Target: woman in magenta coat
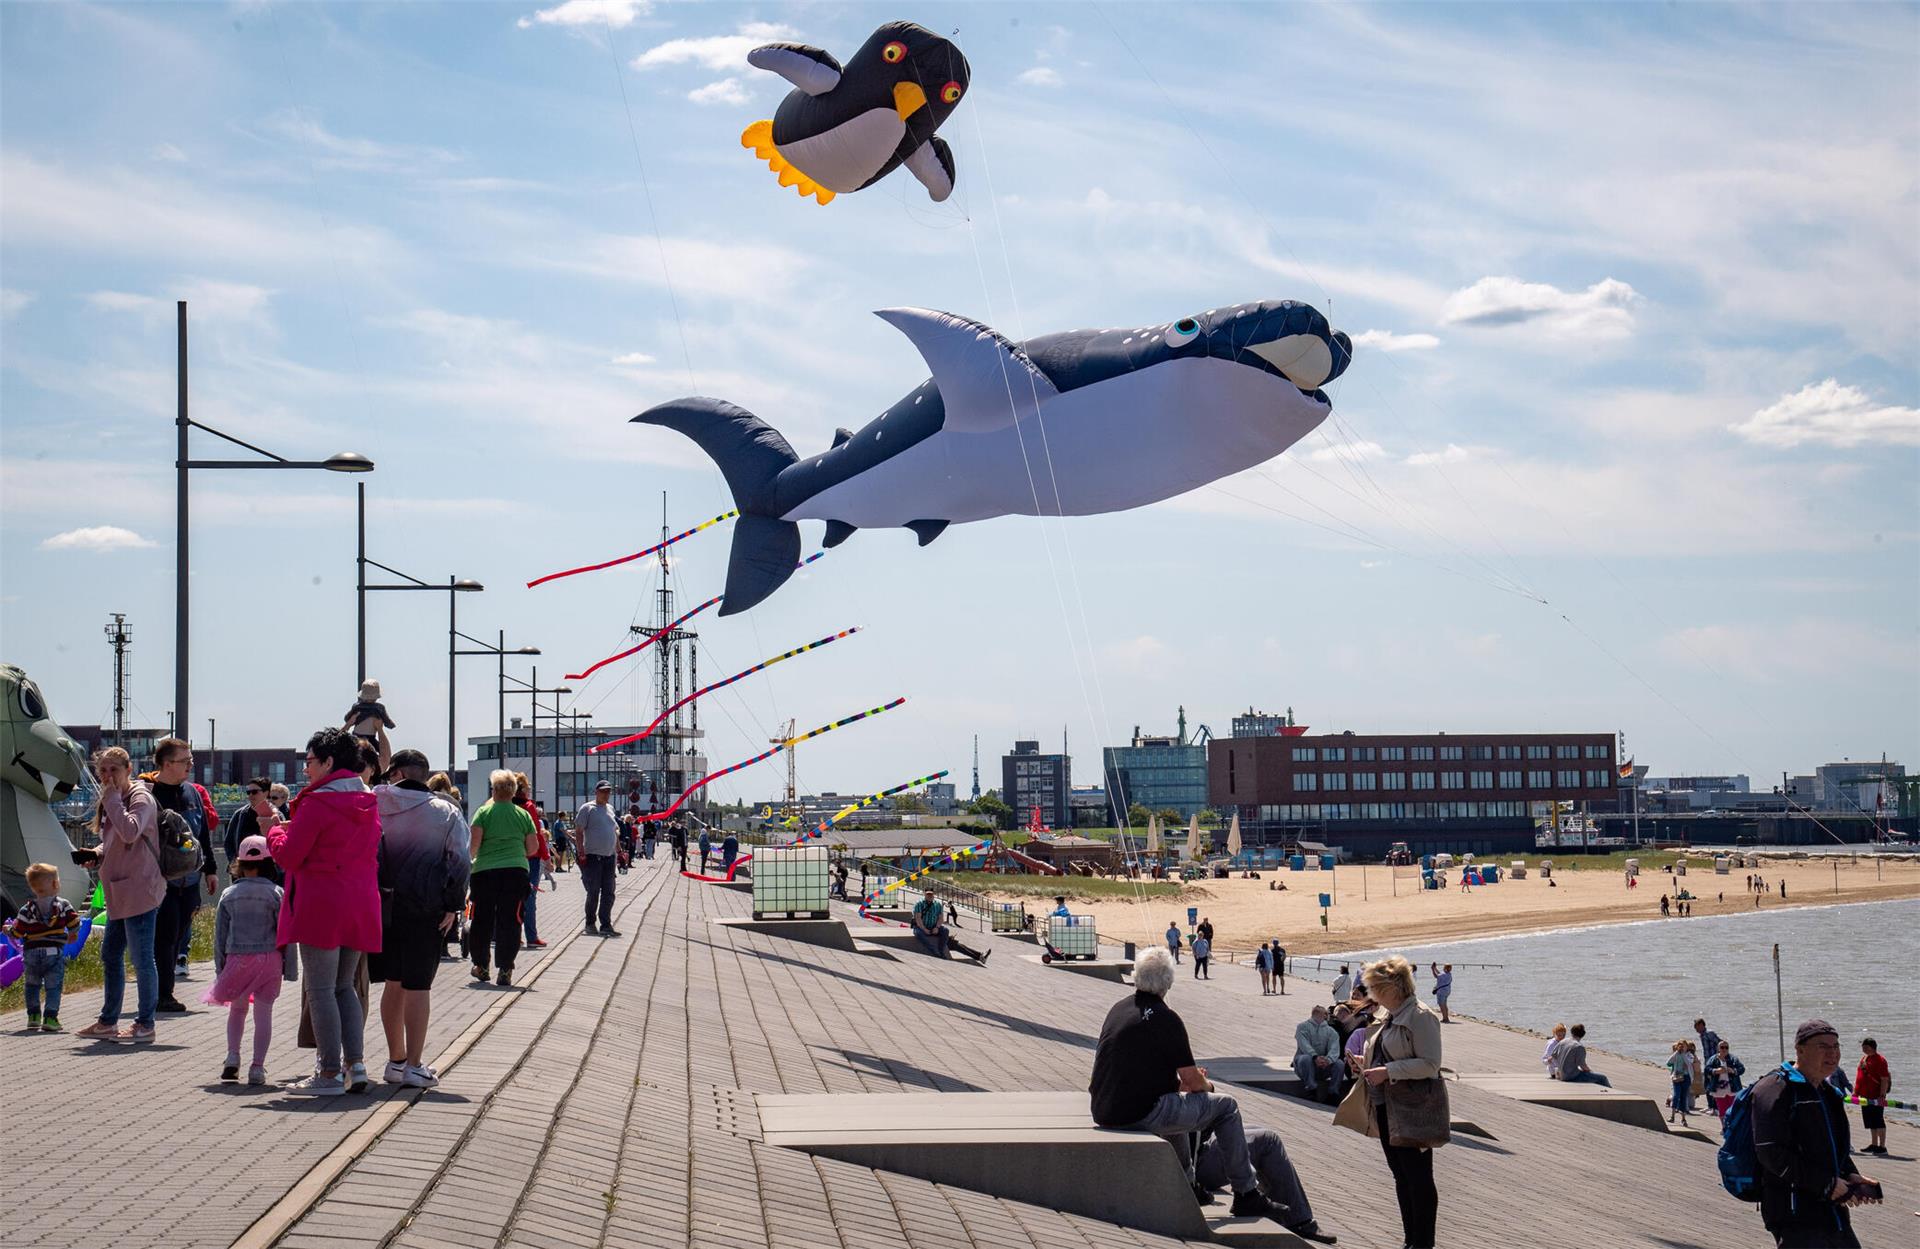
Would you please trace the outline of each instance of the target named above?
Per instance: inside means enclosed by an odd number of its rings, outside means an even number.
[[[313,734],[307,745],[307,785],[293,801],[290,820],[268,834],[269,849],[287,877],[277,933],[280,947],[297,943],[318,1053],[316,1074],[289,1087],[289,1093],[322,1096],[363,1091],[368,1083],[363,1058],[364,1014],[354,985],[361,958],[381,949],[382,933],[377,867],[380,832],[377,798],[360,778],[359,743],[343,729],[329,728]]]

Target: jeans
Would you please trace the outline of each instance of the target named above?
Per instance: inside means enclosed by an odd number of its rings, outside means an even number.
[[[950,939],[950,932],[944,924],[930,932],[917,926],[912,929],[915,938],[927,952],[937,958],[945,959],[948,955]]]
[[[527,873],[524,868],[508,867],[484,870],[473,874],[470,883],[473,912],[469,941],[473,965],[484,973],[496,959],[500,969],[511,974],[520,946],[520,908],[527,896]]]
[[[529,891],[522,909],[522,922],[525,941],[529,944],[538,939],[536,923],[536,908],[538,889],[541,876],[542,860],[535,858],[528,858]]]
[[[1195,956],[1194,978],[1198,979],[1203,978],[1210,979],[1209,966],[1210,956]]]
[[[158,996],[158,980],[155,958],[156,923],[161,907],[127,918],[114,918],[109,921],[101,950],[104,996],[99,1022],[106,1025],[118,1024],[121,1015],[125,983],[124,961],[130,950],[134,967],[137,996],[136,1026],[152,1027]]]
[[[1690,1080],[1674,1080],[1672,1084],[1670,1099],[1670,1110],[1675,1112],[1686,1113],[1690,1110],[1691,1103],[1690,1092]]]
[[[1255,1174],[1270,1198],[1288,1207],[1286,1225],[1294,1228],[1315,1220],[1311,1206],[1279,1135],[1269,1129],[1258,1129],[1246,1134],[1247,1155]],[[1194,1183],[1208,1190],[1216,1189],[1229,1181],[1225,1151],[1214,1147],[1210,1137],[1203,1145],[1194,1166]]]
[[[1434,1249],[1436,1232],[1438,1196],[1433,1176],[1433,1153],[1431,1149],[1389,1144],[1388,1109],[1382,1104],[1373,1108],[1384,1154],[1394,1181],[1406,1244],[1411,1249]]]
[[[1170,943],[1168,947],[1175,963],[1178,964],[1182,961],[1180,957],[1181,948],[1178,944]]]
[[[585,919],[590,930],[597,923],[602,929],[610,929],[615,889],[615,858],[611,855],[585,855],[579,861],[581,880],[585,890]]]
[[[316,1066],[322,1072],[342,1072],[343,1058],[348,1065],[363,1061],[364,1017],[355,983],[362,952],[344,947],[321,948],[300,945],[301,968],[316,1045]]]
[[[155,952],[159,1000],[174,1000],[176,968],[179,948],[183,935],[190,943],[193,913],[198,909],[202,878],[196,873],[187,884],[168,883],[166,895],[156,912]]]
[[[58,1017],[64,983],[65,963],[63,950],[59,947],[26,949],[21,953],[24,961],[23,979],[26,1011],[31,1015],[39,1015],[43,1012],[42,997],[44,991],[44,1014],[49,1017]]]
[[[1342,1085],[1342,1068],[1339,1060],[1333,1060],[1327,1068],[1315,1068],[1316,1054],[1297,1054],[1292,1061],[1292,1068],[1309,1095],[1337,1095]]]
[[[1612,1086],[1610,1080],[1606,1075],[1589,1071],[1583,1071],[1562,1076],[1562,1081],[1569,1083],[1590,1083],[1608,1087]]]
[[[1164,1093],[1146,1117],[1128,1126],[1173,1140],[1191,1134],[1212,1138],[1208,1148],[1218,1154],[1217,1161],[1209,1164],[1238,1194],[1257,1189],[1258,1182],[1249,1159],[1248,1144],[1237,1102],[1232,1096],[1204,1092],[1181,1093]],[[1184,1140],[1174,1140],[1185,1162]]]

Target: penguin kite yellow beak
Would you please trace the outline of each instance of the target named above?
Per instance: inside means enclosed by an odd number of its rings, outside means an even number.
[[[904,122],[927,103],[926,95],[919,85],[910,81],[897,82],[893,90],[894,106],[899,117]]]

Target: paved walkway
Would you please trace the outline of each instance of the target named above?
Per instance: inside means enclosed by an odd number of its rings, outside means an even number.
[[[36,1195],[0,1209],[5,1242],[51,1246],[245,1245],[359,1249],[377,1247],[828,1246],[1123,1246],[1176,1243],[1089,1220],[761,1145],[751,1093],[1084,1089],[1099,1021],[1122,988],[1018,958],[1034,947],[996,938],[987,968],[905,954],[894,961],[806,946],[710,923],[749,911],[746,894],[682,879],[659,860],[620,879],[617,941],[581,936],[577,875],[540,900],[549,949],[520,965],[516,990],[471,985],[459,963],[442,965],[429,1055],[442,1054],[439,1089],[310,1102],[217,1082],[225,1011],[204,1009],[162,1023],[161,1044],[136,1050],[0,1031],[7,1131],[38,1122],[74,1146],[9,1158],[9,1188]],[[1438,1155],[1443,1243],[1743,1247],[1767,1242],[1752,1211],[1719,1192],[1711,1146],[1578,1117],[1455,1085],[1455,1111],[1493,1131],[1497,1142],[1461,1139]],[[1329,1125],[1329,1111],[1267,1094],[1243,1094],[1248,1120],[1283,1133],[1322,1220],[1349,1245],[1390,1248],[1401,1240],[1377,1144]],[[1261,999],[1251,969],[1227,966],[1213,983],[1180,978],[1172,996],[1202,1052],[1222,1056],[1290,1053],[1293,1026],[1325,989]],[[1538,1040],[1466,1022],[1446,1030],[1448,1065],[1468,1071],[1534,1071]],[[1872,1165],[1894,1200],[1860,1216],[1869,1244],[1898,1240],[1920,1193],[1920,1168],[1908,1161]],[[295,1011],[285,1000],[269,1070],[277,1080],[301,1075],[312,1059],[293,1045]],[[1659,1096],[1663,1073],[1621,1061],[1608,1065],[1620,1084]],[[79,992],[63,1015],[84,1023],[99,995]],[[1895,1147],[1912,1153],[1916,1134],[1896,1127]]]

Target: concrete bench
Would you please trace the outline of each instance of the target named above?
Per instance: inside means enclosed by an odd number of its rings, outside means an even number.
[[[761,1134],[765,1143],[1182,1239],[1209,1240],[1248,1246],[1306,1244],[1270,1221],[1208,1217],[1196,1202],[1172,1143],[1151,1134],[1094,1126],[1085,1092],[758,1095]]]
[[[837,919],[754,919],[750,917],[724,917],[711,920],[712,924],[741,931],[763,934],[837,950],[890,959],[894,957],[888,949],[876,943],[857,939],[844,921]]]
[[[1670,1132],[1663,1107],[1652,1098],[1596,1084],[1554,1080],[1544,1075],[1505,1073],[1483,1073],[1457,1076],[1459,1082],[1516,1100],[1664,1133]],[[1695,1129],[1676,1127],[1670,1133],[1707,1141],[1712,1139]]]
[[[1057,969],[1064,970],[1117,983],[1125,983],[1125,977],[1133,972],[1134,962],[1125,958],[1065,959],[1046,960],[1040,954],[1020,955],[1023,960]]]
[[[1216,1084],[1230,1084],[1257,1089],[1323,1105],[1309,1097],[1287,1058],[1268,1056],[1237,1056],[1218,1058],[1201,1058],[1198,1063]],[[1450,1119],[1450,1131],[1489,1140],[1498,1140],[1492,1133],[1470,1120],[1455,1116]]]

